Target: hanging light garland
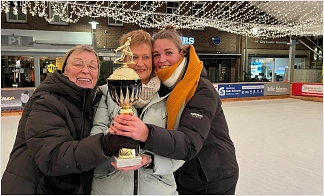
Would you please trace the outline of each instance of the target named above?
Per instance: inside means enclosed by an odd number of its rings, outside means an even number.
[[[30,13],[33,16],[43,17],[48,23],[53,20],[55,15],[60,17],[61,20],[70,23],[76,23],[81,17],[90,17],[94,18],[101,17],[107,17],[127,23],[137,24],[142,28],[156,28],[160,29],[171,23],[179,29],[195,29],[209,27],[236,34],[252,37],[273,38],[284,37],[292,35],[301,36],[315,36],[322,35],[323,17],[323,3],[320,1],[221,1],[182,1],[177,9],[172,14],[159,12],[155,11],[163,6],[167,6],[168,1],[148,1],[144,3],[141,1],[99,1],[95,2],[69,1],[13,1],[13,14],[18,15],[17,7],[21,7],[24,14]],[[9,1],[1,1],[1,12],[9,13],[10,9]],[[201,7],[192,11],[198,2]],[[52,11],[52,16],[47,15],[50,7]]]

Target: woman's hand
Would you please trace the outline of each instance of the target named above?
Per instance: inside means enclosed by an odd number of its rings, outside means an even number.
[[[149,131],[148,127],[138,118],[139,117],[128,115],[119,115],[114,118],[114,123],[110,126],[109,130],[110,134],[114,134],[134,138],[132,139],[140,141],[145,143],[148,137]]]
[[[117,168],[117,167],[116,163],[112,162],[111,163],[112,166],[117,170],[122,171],[120,172],[130,171],[134,171],[138,169],[143,166],[145,166],[151,163],[152,159],[147,155],[145,154],[141,154],[142,159],[141,164],[141,165],[132,166],[124,167]]]

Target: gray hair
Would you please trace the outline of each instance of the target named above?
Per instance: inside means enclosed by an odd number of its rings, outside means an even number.
[[[62,72],[61,72],[63,75],[64,71],[64,70],[66,66],[67,60],[72,53],[76,51],[87,51],[92,52],[96,56],[98,64],[99,74],[100,72],[100,62],[99,57],[94,49],[91,45],[81,44],[82,45],[78,45],[72,48],[65,54],[63,63]]]

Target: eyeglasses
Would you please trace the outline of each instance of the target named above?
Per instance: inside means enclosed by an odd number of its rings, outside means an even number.
[[[97,62],[93,61],[85,62],[87,61],[79,60],[74,60],[70,62],[68,62],[68,64],[71,63],[71,65],[72,65],[74,69],[78,70],[82,70],[84,67],[87,62],[87,68],[92,72],[94,72],[98,70],[98,66],[99,67]]]

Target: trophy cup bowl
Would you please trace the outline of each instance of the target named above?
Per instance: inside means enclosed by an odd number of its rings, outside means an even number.
[[[132,109],[131,108],[132,104],[138,99],[141,91],[141,80],[139,79],[120,79],[116,80],[112,79],[108,79],[108,89],[111,97],[113,101],[117,103],[121,108],[120,113],[123,114],[128,114],[133,113]]]
[[[129,68],[127,64],[136,64],[132,60],[132,54],[129,47],[130,43],[130,36],[125,44],[126,45],[121,46],[115,50],[116,52],[121,49],[123,49],[122,56],[114,61],[114,64],[122,64],[122,66],[116,69],[107,79],[108,90],[113,101],[117,103],[121,107],[118,114],[127,115],[133,115],[132,104],[138,99],[141,92],[142,86],[141,79],[138,75],[133,69]],[[118,168],[130,166],[141,165],[141,160],[143,159],[139,155],[139,149],[135,149],[121,148],[115,158],[115,162]],[[126,55],[130,55],[130,62],[123,62]]]

